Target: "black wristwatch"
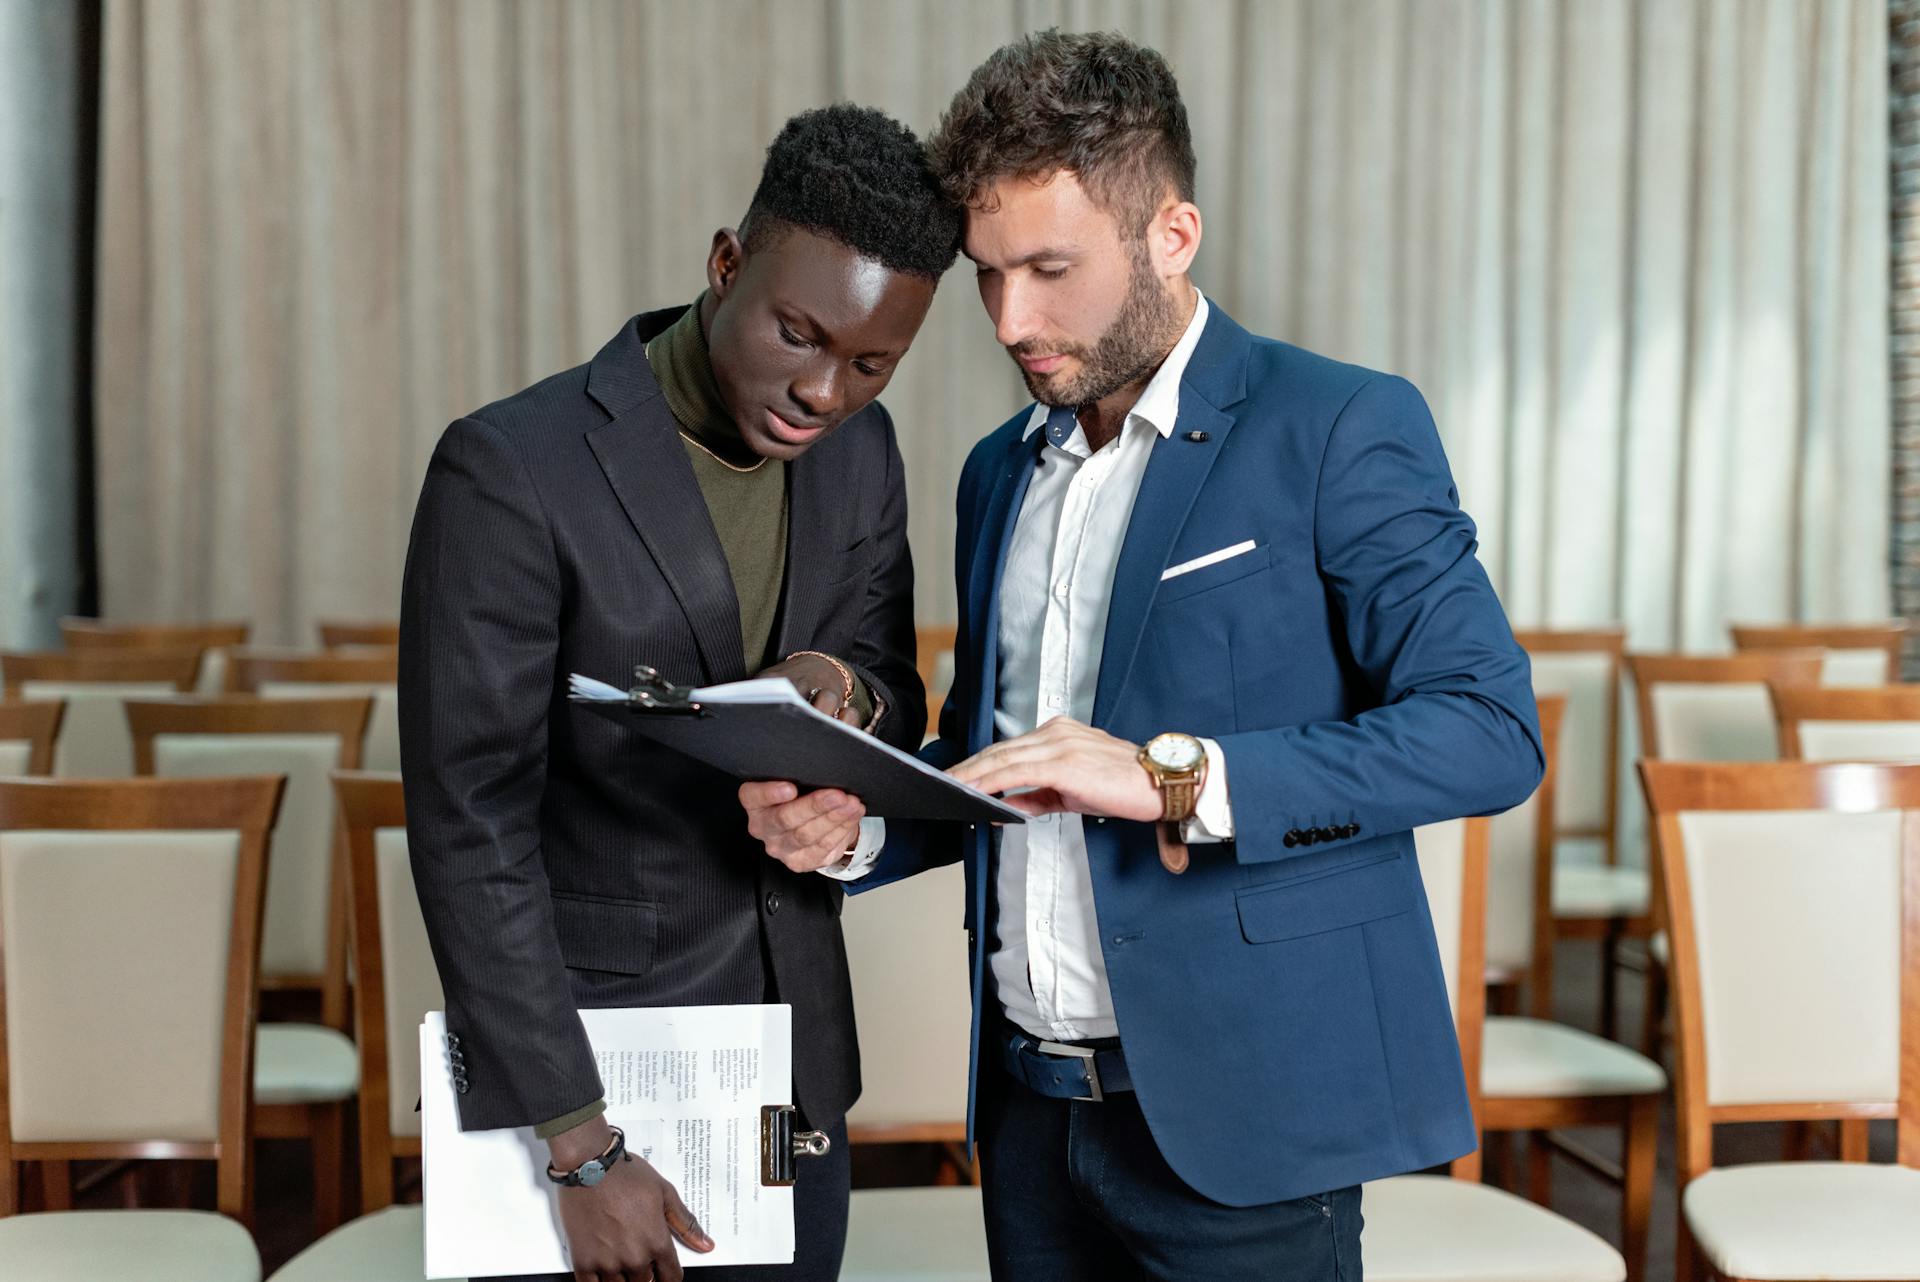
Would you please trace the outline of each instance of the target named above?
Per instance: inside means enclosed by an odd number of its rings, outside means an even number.
[[[612,1138],[608,1146],[599,1156],[589,1159],[571,1171],[559,1172],[549,1163],[546,1169],[547,1176],[553,1183],[569,1187],[593,1187],[603,1180],[614,1163],[623,1160],[632,1160],[631,1155],[626,1152],[624,1132],[619,1127],[611,1127]]]

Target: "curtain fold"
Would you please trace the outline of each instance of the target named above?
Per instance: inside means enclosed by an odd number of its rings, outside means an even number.
[[[791,112],[843,97],[882,107],[924,133],[975,63],[1022,29],[1116,27],[1162,49],[1179,75],[1196,135],[1205,236],[1195,278],[1250,329],[1413,378],[1432,403],[1490,571],[1518,625],[1570,626],[1624,620],[1636,648],[1721,648],[1728,620],[1871,618],[1888,611],[1887,14],[1873,0],[1182,0],[726,0],[647,4],[600,0],[362,0],[262,5],[249,0],[107,0],[96,385],[103,605],[117,617],[253,616],[263,639],[307,642],[317,616],[394,614],[411,509],[430,446],[450,418],[590,356],[631,312],[692,298],[712,231],[740,217],[772,135]],[[962,262],[887,396],[908,462],[922,618],[951,619],[952,486],[970,444],[1022,404],[1020,382],[992,339]]]

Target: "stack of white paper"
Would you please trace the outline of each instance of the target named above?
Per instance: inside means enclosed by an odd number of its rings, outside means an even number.
[[[793,1189],[761,1185],[760,1106],[791,1104],[791,1007],[782,1004],[580,1011],[607,1094],[609,1120],[625,1131],[628,1148],[669,1180],[717,1246],[708,1255],[678,1250],[686,1266],[791,1263],[794,1254]],[[572,1271],[557,1217],[558,1188],[546,1178],[547,1146],[528,1128],[465,1132],[459,1129],[456,1095],[444,1047],[445,1015],[431,1011],[421,1028],[425,1272],[431,1279]]]

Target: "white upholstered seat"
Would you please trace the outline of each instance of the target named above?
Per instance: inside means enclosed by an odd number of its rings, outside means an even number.
[[[1648,870],[1621,865],[1563,866],[1555,868],[1552,901],[1555,918],[1606,918],[1643,916],[1648,912],[1651,894],[1651,882]]]
[[[1795,1162],[1736,1166],[1711,1170],[1691,1182],[1684,1191],[1684,1214],[1698,1244],[1721,1274],[1746,1279],[1863,1279],[1920,1278],[1920,1169],[1867,1163]]]
[[[423,1276],[423,1210],[419,1205],[396,1205],[353,1220],[308,1246],[271,1275],[268,1282],[418,1282]]]
[[[1594,1233],[1539,1206],[1491,1186],[1438,1176],[1406,1175],[1364,1185],[1362,1196],[1363,1231],[1361,1245],[1364,1273],[1369,1282],[1622,1282],[1627,1272],[1622,1256]]]
[[[262,1262],[250,1234],[239,1223],[220,1215],[199,1211],[114,1210],[53,1212],[0,1218],[0,1277],[35,1282],[100,1282],[105,1279],[145,1282],[260,1282]]]
[[[858,1190],[851,1196],[847,1247],[839,1282],[988,1282],[989,1273],[980,1188],[972,1186]]]
[[[254,1094],[257,1105],[331,1103],[352,1098],[359,1086],[359,1058],[353,1043],[345,1034],[323,1026],[290,1023],[260,1024],[256,1044]]]
[[[1487,1098],[1556,1098],[1656,1094],[1666,1090],[1667,1076],[1657,1063],[1622,1045],[1561,1023],[1520,1017],[1489,1016],[1485,1022],[1482,1059],[1483,1095]]]

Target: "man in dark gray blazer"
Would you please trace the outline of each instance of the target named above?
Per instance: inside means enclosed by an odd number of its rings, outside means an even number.
[[[630,319],[593,360],[454,422],[434,452],[415,518],[402,600],[400,707],[411,861],[447,1004],[447,1049],[465,1129],[534,1126],[549,1145],[575,1276],[680,1277],[672,1237],[697,1251],[711,1246],[670,1185],[642,1160],[621,1161],[577,1008],[783,1002],[794,1007],[794,1091],[805,1122],[841,1142],[801,1173],[796,1200],[798,1255],[794,1266],[736,1276],[835,1277],[844,1240],[848,1181],[843,1118],[861,1086],[836,881],[774,864],[747,833],[732,780],[567,703],[572,671],[623,683],[644,663],[683,683],[712,684],[764,673],[786,676],[819,705],[908,750],[922,740],[925,698],[913,664],[912,584],[901,460],[890,418],[876,401],[918,330],[959,242],[960,214],[941,199],[913,134],[879,113],[843,105],[795,117],[777,138],[742,227],[715,233],[698,302]]]

